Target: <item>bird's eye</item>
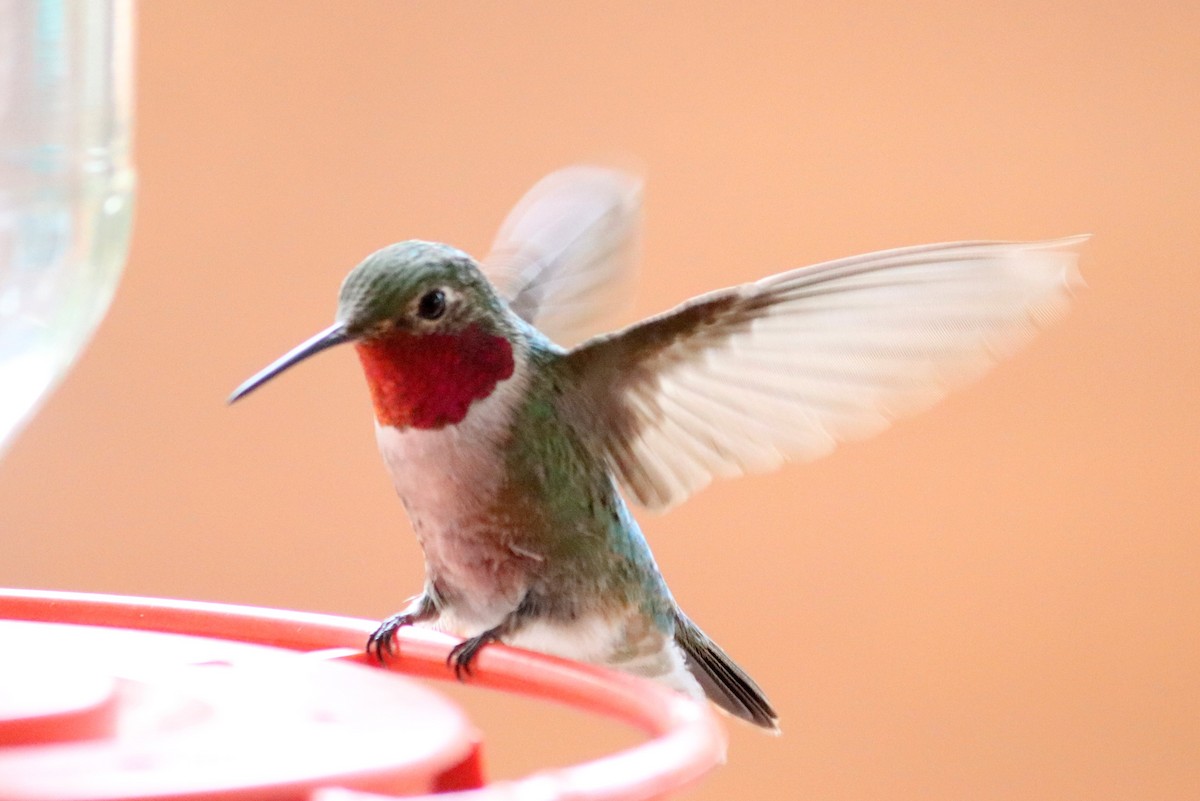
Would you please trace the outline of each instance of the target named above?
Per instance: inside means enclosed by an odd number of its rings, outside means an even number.
[[[417,308],[417,315],[422,318],[428,320],[435,320],[439,318],[444,314],[446,307],[446,297],[444,292],[438,288],[427,292],[420,298]]]

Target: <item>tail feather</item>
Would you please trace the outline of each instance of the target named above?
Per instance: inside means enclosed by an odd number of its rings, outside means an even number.
[[[771,731],[778,732],[778,716],[757,684],[714,642],[680,611],[676,610],[675,623],[675,640],[687,656],[687,667],[700,684],[708,698],[730,714]]]

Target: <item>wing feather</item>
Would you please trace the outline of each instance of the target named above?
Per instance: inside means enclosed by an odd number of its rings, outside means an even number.
[[[628,292],[636,257],[641,215],[641,181],[634,176],[606,168],[578,165],[559,170],[543,178],[520,200],[503,223],[483,264],[484,272],[510,307],[521,317],[564,346],[595,332],[605,316],[618,309]]]
[[[1078,286],[1077,251],[1085,236],[1040,243],[964,242],[906,248],[839,260],[776,275],[754,283],[715,292],[612,335],[590,340],[569,353],[566,362],[581,390],[575,402],[624,489],[638,502],[654,509],[678,503],[716,478],[769,470],[790,459],[811,460],[831,451],[838,442],[872,436],[901,416],[921,411],[1027,343],[1038,330],[1065,313],[1073,287]]]

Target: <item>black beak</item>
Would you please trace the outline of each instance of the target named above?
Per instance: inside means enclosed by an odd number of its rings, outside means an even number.
[[[334,346],[350,341],[351,337],[346,331],[343,323],[336,323],[298,346],[241,384],[228,399],[228,403],[233,403],[248,394],[262,384],[292,366],[309,357]]]

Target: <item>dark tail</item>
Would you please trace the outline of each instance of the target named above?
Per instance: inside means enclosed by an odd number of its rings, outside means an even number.
[[[778,716],[759,687],[723,650],[678,609],[675,613],[675,639],[686,655],[688,668],[698,681],[708,698],[730,714],[771,731],[778,732]]]

